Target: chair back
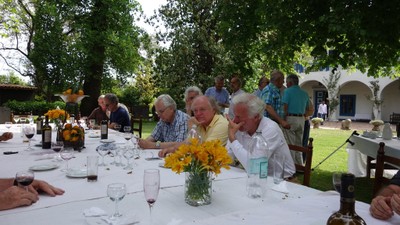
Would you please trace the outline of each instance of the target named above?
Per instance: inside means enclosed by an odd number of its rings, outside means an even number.
[[[142,139],[142,118],[141,116],[137,117],[134,117],[132,114],[130,121],[131,119],[131,129],[133,133],[138,133],[140,139],[141,137]]]
[[[376,163],[375,178],[373,190],[373,196],[375,196],[382,187],[384,185],[389,183],[390,181],[391,180],[383,176],[386,165],[386,164],[390,164],[390,165],[393,169],[393,166],[398,169],[400,168],[400,159],[385,155],[385,149],[384,151],[385,143],[381,142],[380,141],[377,156]]]
[[[301,152],[306,154],[306,160],[304,165],[299,164],[295,164],[296,170],[297,171],[301,171],[304,175],[302,184],[306,186],[310,186],[311,168],[312,163],[313,145],[313,138],[309,138],[309,142],[307,147],[292,145],[290,144],[288,145],[290,150],[295,151]]]

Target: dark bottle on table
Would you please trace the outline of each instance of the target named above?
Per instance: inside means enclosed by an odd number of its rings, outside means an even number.
[[[41,116],[39,115],[36,121],[36,131],[37,135],[41,135],[42,133],[43,120]]]
[[[49,120],[48,116],[46,116],[44,126],[43,124],[42,131],[42,149],[50,149],[51,147],[52,133],[52,129],[50,125],[49,124]]]
[[[101,129],[101,139],[108,139],[108,121],[106,120],[102,120],[100,125]]]
[[[327,225],[366,225],[366,223],[355,211],[355,197],[354,193],[355,189],[354,187],[355,175],[348,173],[343,173],[341,177],[340,207],[339,211],[332,214],[327,221]]]

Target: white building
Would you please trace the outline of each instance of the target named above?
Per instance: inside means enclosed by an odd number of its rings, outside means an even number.
[[[341,76],[338,82],[338,95],[339,104],[333,114],[328,116],[332,120],[340,120],[347,119],[368,121],[372,119],[381,119],[384,121],[389,121],[391,113],[400,113],[400,79],[393,79],[386,77],[376,79],[363,74],[359,71],[350,73],[345,70],[340,70]],[[312,72],[308,74],[303,73],[299,73],[302,77],[299,82],[300,87],[307,91],[312,100],[317,111],[318,105],[322,100],[329,102],[329,99],[333,96],[328,96],[328,91],[324,84],[324,78],[328,79],[331,71],[328,70],[324,71]],[[370,81],[375,81],[379,81],[379,85],[380,89],[377,94],[377,100],[383,101],[379,106],[374,108],[374,103],[370,98],[374,96]],[[315,117],[317,112],[315,112]]]

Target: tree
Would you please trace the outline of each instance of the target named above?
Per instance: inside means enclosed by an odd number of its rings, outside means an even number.
[[[220,14],[221,22],[219,27],[225,48],[232,53],[236,63],[239,63],[243,67],[262,55],[266,58],[265,62],[273,68],[288,68],[293,67],[293,63],[300,62],[307,67],[307,72],[321,67],[341,65],[345,68],[356,68],[363,72],[367,71],[370,76],[399,76],[400,66],[399,62],[400,46],[400,27],[397,23],[400,19],[400,2],[395,0],[383,1],[346,1],[342,0],[318,1],[303,1],[293,0],[285,1],[275,0],[269,1],[261,0],[249,1],[229,0],[220,2]]]

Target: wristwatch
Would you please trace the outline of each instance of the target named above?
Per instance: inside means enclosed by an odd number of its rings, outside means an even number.
[[[155,145],[157,147],[155,148],[160,148],[160,146],[161,142],[159,141],[157,141]]]

